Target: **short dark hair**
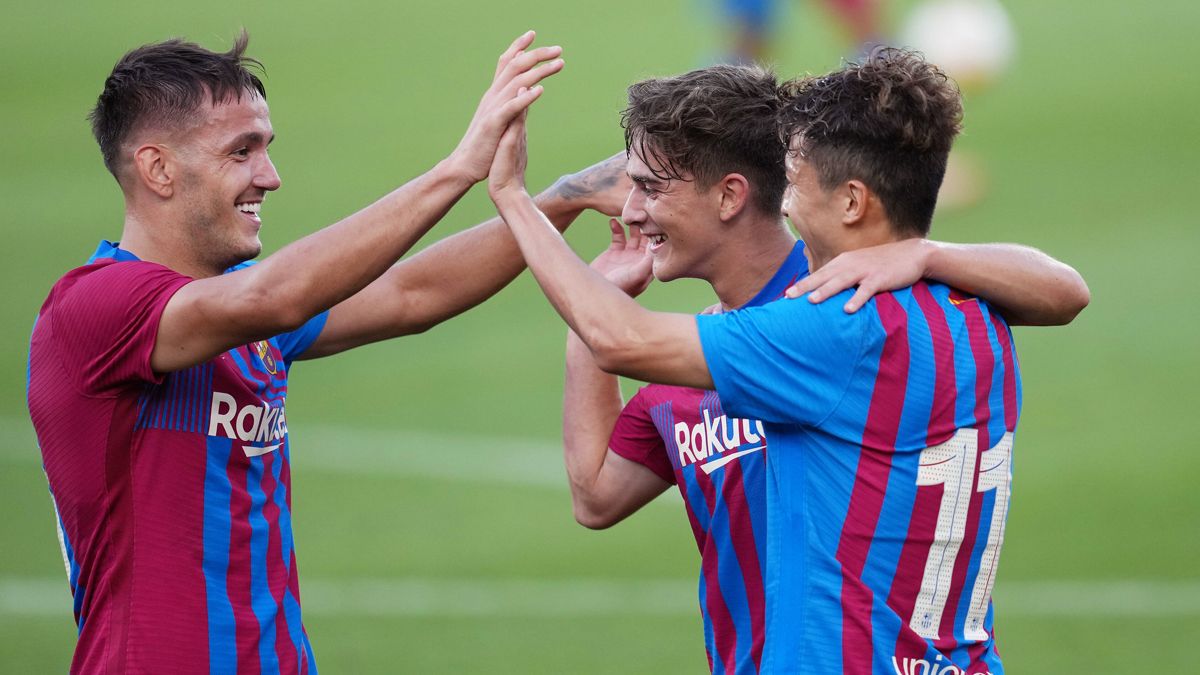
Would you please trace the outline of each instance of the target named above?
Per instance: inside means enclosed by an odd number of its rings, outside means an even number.
[[[134,131],[149,125],[184,125],[193,117],[207,96],[216,104],[233,98],[239,100],[243,93],[256,93],[265,98],[265,89],[261,81],[249,68],[263,72],[261,63],[244,55],[250,36],[242,29],[229,52],[215,53],[194,43],[176,39],[145,45],[128,52],[117,62],[89,116],[93,133],[100,147],[106,168],[117,177],[119,150]]]
[[[707,188],[729,173],[741,173],[751,182],[752,204],[767,214],[779,214],[787,181],[784,166],[784,147],[777,130],[777,116],[783,100],[775,74],[758,66],[716,65],[673,77],[649,79],[634,84],[628,88],[629,106],[621,113],[627,152],[635,152],[662,180],[682,180],[685,173],[690,173],[700,188]]]
[[[925,236],[929,231],[950,148],[962,125],[961,97],[957,85],[938,68],[913,51],[878,46],[860,61],[824,76],[801,79],[783,86],[790,99],[780,113],[780,129],[785,142],[795,140],[800,155],[814,166],[823,188],[830,189],[848,180],[859,179],[878,194],[891,223],[898,232]]]

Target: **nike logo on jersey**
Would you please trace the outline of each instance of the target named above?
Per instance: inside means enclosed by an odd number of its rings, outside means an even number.
[[[764,449],[765,445],[756,447],[740,451],[703,464],[699,467],[707,474],[711,474],[715,470],[742,456]]]

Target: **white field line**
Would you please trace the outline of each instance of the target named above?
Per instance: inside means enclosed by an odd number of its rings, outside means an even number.
[[[694,580],[610,580],[588,579],[540,580],[400,579],[306,580],[301,587],[305,613],[324,616],[403,617],[494,617],[693,616],[698,610]],[[996,610],[999,617],[1126,618],[1200,618],[1200,580],[1164,581],[1136,580],[1106,581],[1030,581],[999,584],[996,591]],[[0,581],[0,618],[70,616],[70,601],[65,579],[2,577]]]
[[[292,458],[295,470],[364,476],[425,478],[472,484],[497,485],[566,491],[568,487],[560,444],[543,440],[469,434],[393,431],[322,425],[304,426],[292,424]],[[41,461],[31,423],[25,418],[0,417],[0,464],[39,465]],[[681,501],[678,491],[669,489],[663,496],[653,501],[650,505],[671,505],[676,508]]]
[[[567,483],[559,444],[540,439],[526,439],[466,434],[354,429],[349,427],[292,424],[293,459],[296,469],[359,475],[407,476],[465,482],[566,489]],[[27,418],[0,417],[0,464],[41,464],[31,424]]]

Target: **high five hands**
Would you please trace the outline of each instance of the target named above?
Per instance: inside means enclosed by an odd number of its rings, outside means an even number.
[[[541,47],[528,50],[535,37],[534,31],[529,31],[516,39],[499,58],[492,83],[483,96],[464,136],[450,157],[450,161],[475,183],[486,178],[495,157],[497,146],[514,119],[526,112],[528,108],[543,92],[540,81],[562,70],[564,63],[560,57],[563,48],[557,46]]]

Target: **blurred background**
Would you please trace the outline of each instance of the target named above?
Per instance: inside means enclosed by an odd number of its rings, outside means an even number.
[[[998,644],[1010,673],[1193,672],[1200,633],[1200,441],[1188,425],[1198,401],[1200,315],[1190,288],[1200,237],[1194,201],[1200,181],[1196,45],[1200,4],[1176,0],[1155,3],[1004,1],[1016,37],[1011,59],[985,87],[967,91],[963,150],[981,158],[987,187],[971,208],[938,212],[933,236],[954,241],[1017,241],[1042,248],[1078,268],[1091,284],[1093,303],[1069,328],[1015,330],[1025,384],[1012,507],[995,596]],[[0,34],[0,217],[11,258],[1,266],[0,469],[0,673],[64,672],[76,632],[44,477],[24,402],[25,359],[31,322],[54,279],[86,259],[100,238],[120,236],[121,194],[101,163],[85,118],[112,65],[129,47],[179,35],[223,51],[242,25],[252,33],[250,53],[264,61],[283,188],[265,202],[263,237],[267,252],[332,222],[423,171],[455,146],[504,46],[527,27],[566,49],[567,70],[550,82],[530,121],[530,186],[543,186],[622,147],[618,118],[627,84],[644,77],[679,73],[728,55],[728,29],[714,0],[569,2],[260,2],[6,3]],[[563,326],[526,275],[481,308],[430,332],[294,368],[288,412],[294,451],[294,514],[307,627],[323,672],[698,673],[706,668],[695,590],[698,556],[678,497],[664,498],[610,531],[590,532],[573,523],[559,449]],[[774,17],[770,57],[783,77],[834,69],[857,48],[817,2],[781,2]],[[687,281],[652,288],[645,301],[656,308],[689,311],[711,303],[706,285]],[[490,217],[492,206],[480,187],[461,202],[427,242]],[[568,239],[589,260],[608,238],[604,218],[585,214]],[[888,25],[901,25],[917,3],[896,1],[883,7]]]

